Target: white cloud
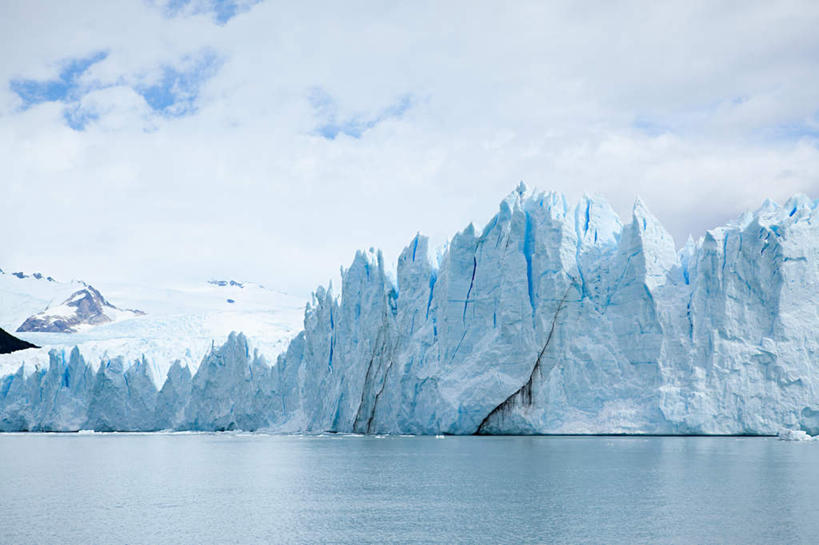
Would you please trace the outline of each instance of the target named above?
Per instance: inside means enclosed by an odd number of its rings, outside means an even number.
[[[485,221],[519,180],[576,197],[585,192],[601,192],[625,215],[639,193],[681,244],[688,232],[698,233],[772,197],[782,201],[797,190],[819,197],[819,7],[815,3],[675,4],[575,4],[415,3],[407,4],[261,3],[220,24],[193,4],[170,18],[163,6],[137,2],[26,3],[0,7],[0,44],[8,54],[0,68],[0,175],[5,193],[0,205],[0,227],[6,235],[0,267],[42,271],[66,277],[169,281],[224,276],[255,279],[303,294],[350,262],[355,249],[378,245],[393,259],[418,229],[441,241],[473,220]],[[57,76],[61,60],[85,57],[98,50],[109,54],[80,77],[85,90],[78,104],[99,116],[78,132],[67,127],[62,104],[44,102],[21,112],[19,98],[8,87],[12,79],[46,80]],[[221,63],[188,97],[196,107],[177,119],[157,114],[138,92],[141,84],[161,81],[164,67],[181,70],[202,51],[212,51]],[[310,103],[310,92],[318,87],[334,99],[337,121],[374,119],[403,96],[412,97],[412,106],[369,127],[356,138],[340,133],[333,141],[320,136],[323,119]]]

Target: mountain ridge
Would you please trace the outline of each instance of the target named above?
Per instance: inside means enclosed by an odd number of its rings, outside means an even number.
[[[0,354],[7,354],[30,348],[39,348],[35,345],[27,341],[17,338],[0,328]]]
[[[41,312],[29,317],[17,328],[16,332],[47,332],[74,333],[83,328],[144,315],[143,311],[131,309],[120,309],[106,300],[101,293],[92,286],[87,284],[81,289],[76,291],[60,304],[56,306],[50,306]]]

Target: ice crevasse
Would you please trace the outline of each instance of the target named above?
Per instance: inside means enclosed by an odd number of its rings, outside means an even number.
[[[523,184],[500,203],[500,210],[480,233],[471,225],[453,237],[439,259],[432,259],[427,238],[417,235],[398,257],[396,281],[392,281],[379,252],[359,252],[342,275],[341,294],[319,287],[305,311],[304,328],[272,365],[249,347],[243,335],[235,334],[205,357],[195,374],[176,363],[160,389],[153,385],[143,360],[127,366],[115,359],[92,371],[79,352],[51,354],[50,366],[26,376],[21,370],[0,380],[0,430],[268,429],[272,431],[440,434],[632,433],[637,434],[774,434],[786,428],[819,434],[819,293],[819,225],[816,201],[797,195],[781,206],[771,202],[677,250],[671,237],[639,199],[625,225],[604,199],[584,197],[572,207],[561,194],[529,192]]]

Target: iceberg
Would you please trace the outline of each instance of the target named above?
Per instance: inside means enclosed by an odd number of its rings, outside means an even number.
[[[808,435],[805,431],[801,430],[782,430],[778,435],[778,439],[782,441],[798,442],[813,441],[816,439],[812,436]]]
[[[700,434],[778,435],[782,428],[819,435],[819,291],[819,221],[816,201],[797,195],[781,206],[771,202],[676,249],[673,239],[639,198],[625,223],[601,197],[585,196],[572,206],[558,193],[532,192],[523,183],[501,202],[499,211],[480,232],[472,225],[455,235],[437,257],[424,236],[416,235],[398,258],[394,277],[378,251],[358,252],[342,274],[341,290],[319,287],[305,309],[303,329],[272,363],[252,348],[244,334],[231,334],[222,347],[213,346],[196,370],[173,363],[161,388],[155,387],[144,358],[126,367],[122,359],[110,358],[95,373],[73,352],[67,363],[57,353],[50,357],[49,367],[27,375],[21,370],[0,380],[0,429],[123,430],[256,430],[374,434]]]

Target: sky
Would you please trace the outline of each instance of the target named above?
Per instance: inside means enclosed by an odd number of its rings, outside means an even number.
[[[172,284],[218,278],[250,279],[304,297],[350,264],[356,249],[381,248],[390,263],[418,231],[440,244],[473,221],[481,227],[522,179],[531,188],[560,191],[574,202],[584,193],[603,195],[625,219],[638,194],[680,245],[770,198],[782,202],[797,192],[819,195],[819,2],[402,2],[302,2],[186,0],[71,2],[7,0],[0,2],[0,200],[0,268],[96,281]]]

